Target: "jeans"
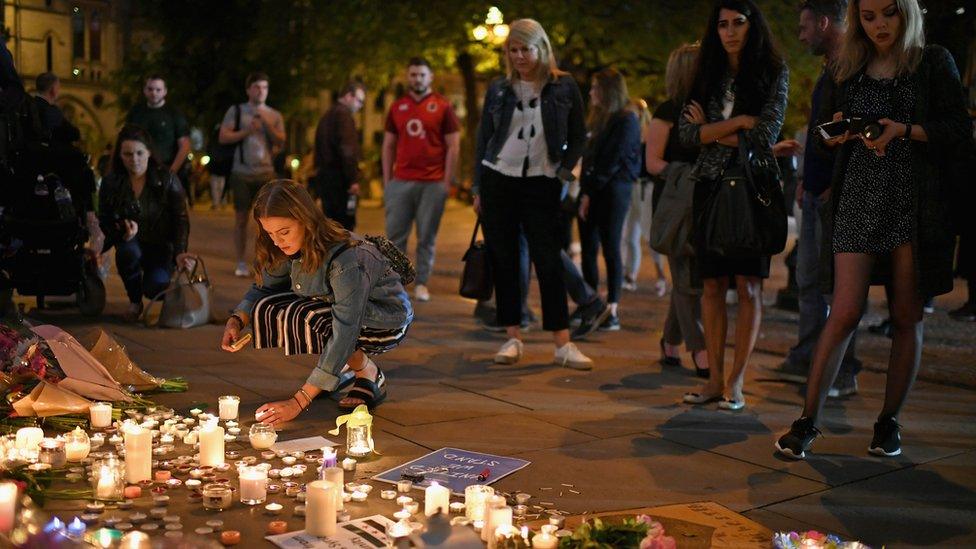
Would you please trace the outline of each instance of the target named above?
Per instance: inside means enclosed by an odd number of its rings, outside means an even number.
[[[624,223],[622,249],[624,268],[624,275],[635,282],[639,273],[642,258],[642,237],[649,232],[649,228],[651,217],[651,199],[654,183],[642,183],[637,186],[632,193],[630,204]],[[652,250],[652,254],[657,253]]]
[[[561,184],[558,180],[544,177],[511,177],[486,169],[480,193],[486,243],[492,259],[495,282],[498,323],[503,326],[515,326],[520,324],[523,293],[520,282],[520,232],[524,232],[530,258],[535,268],[541,292],[544,330],[555,331],[568,329],[568,312],[559,243],[553,237],[561,227],[559,216]]]
[[[602,253],[605,261],[608,293],[607,302],[618,303],[623,276],[623,270],[621,254],[621,242],[624,220],[628,210],[633,184],[629,181],[613,181],[597,193],[591,194],[587,219],[580,222],[580,235],[582,247],[582,269],[585,281],[593,288],[598,287],[599,275],[597,264],[597,253],[602,245]]]
[[[175,266],[173,254],[167,245],[140,243],[136,237],[131,240],[115,242],[115,251],[116,268],[122,280],[128,296],[131,303],[140,303],[143,296],[151,299],[168,287]]]
[[[790,350],[786,360],[791,364],[809,366],[817,342],[826,322],[829,310],[827,300],[820,290],[820,252],[823,230],[818,210],[825,200],[804,192],[801,203],[801,220],[797,252],[796,277],[799,301],[798,341]],[[841,372],[852,370],[855,375],[861,366],[854,357],[856,338],[856,331],[848,347],[841,366]]]
[[[426,285],[433,269],[435,254],[435,243],[447,196],[447,190],[442,182],[425,182],[390,180],[385,188],[385,219],[387,236],[401,251],[407,252],[407,244],[412,225],[416,223],[416,266],[417,272],[416,283]]]

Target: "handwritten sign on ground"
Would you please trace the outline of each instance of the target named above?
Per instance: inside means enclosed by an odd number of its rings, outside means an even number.
[[[333,447],[338,445],[320,436],[304,438],[277,442],[270,448],[275,451],[293,452],[318,450],[324,447]]]
[[[490,484],[527,466],[531,463],[525,460],[476,452],[454,448],[442,448],[419,458],[376,475],[373,479],[389,483],[396,483],[404,473],[411,475],[423,475],[424,481],[414,484],[415,487],[427,487],[433,480],[449,488],[454,494],[463,495],[465,487],[474,484]],[[479,480],[479,474],[487,473],[486,480]]]
[[[392,521],[380,514],[338,524],[336,535],[328,538],[320,538],[306,534],[304,530],[277,535],[269,535],[264,538],[283,549],[325,549],[377,547],[387,547],[388,541],[386,534],[386,528]]]

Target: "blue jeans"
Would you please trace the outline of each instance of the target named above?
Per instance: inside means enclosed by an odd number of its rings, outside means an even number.
[[[143,296],[151,299],[168,287],[175,266],[173,255],[168,246],[158,244],[140,243],[136,237],[131,240],[115,242],[115,258],[117,271],[122,279],[127,294],[131,303],[140,303]]]
[[[435,243],[447,196],[447,190],[441,182],[424,182],[395,180],[388,181],[385,190],[385,217],[387,237],[406,254],[408,238],[412,227],[416,223],[417,241],[416,256],[417,284],[427,284],[433,268],[435,253]]]
[[[799,313],[798,341],[790,350],[786,360],[793,365],[809,366],[818,339],[824,327],[829,310],[827,299],[820,290],[820,252],[823,230],[818,210],[825,200],[804,191],[801,203],[802,216],[797,247],[797,259],[796,276],[799,298]],[[861,366],[854,357],[856,338],[856,331],[848,347],[841,366],[841,372],[852,370],[855,375]]]
[[[608,293],[607,302],[618,303],[623,276],[623,269],[621,253],[621,242],[625,217],[628,212],[633,183],[629,181],[612,181],[603,189],[591,196],[587,219],[579,224],[582,253],[582,268],[584,279],[593,288],[598,288],[599,274],[597,263],[597,253],[601,248],[605,262]]]

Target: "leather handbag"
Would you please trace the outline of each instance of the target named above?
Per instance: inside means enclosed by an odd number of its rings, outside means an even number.
[[[483,301],[491,298],[494,284],[491,264],[488,250],[484,241],[476,240],[481,223],[480,218],[476,222],[469,246],[462,259],[464,266],[462,272],[459,292],[462,297]]]
[[[150,327],[157,326],[168,328],[190,328],[207,324],[211,321],[213,312],[212,295],[213,289],[202,257],[196,256],[196,262],[190,270],[180,267],[175,274],[168,288],[155,296],[146,308],[143,315],[145,324]],[[150,311],[156,302],[162,302],[160,314],[154,323],[150,318]]]
[[[698,226],[702,228],[699,241],[705,252],[724,257],[750,257],[775,255],[783,251],[786,243],[788,223],[784,196],[779,180],[777,167],[773,159],[756,156],[744,131],[739,133],[739,146],[737,163],[726,168],[706,199]]]
[[[672,162],[665,172],[668,176],[656,179],[655,185],[662,185],[662,190],[652,215],[649,236],[650,248],[669,257],[689,256],[694,254],[690,236],[692,231],[693,217],[693,199],[695,182],[690,165],[678,162]]]

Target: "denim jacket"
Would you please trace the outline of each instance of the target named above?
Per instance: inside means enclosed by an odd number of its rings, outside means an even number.
[[[579,88],[571,76],[564,75],[549,80],[541,89],[541,116],[550,160],[559,165],[558,176],[564,180],[573,180],[572,171],[582,154],[586,138],[583,103]],[[517,98],[510,81],[503,77],[494,81],[488,88],[484,101],[481,121],[478,128],[472,193],[478,194],[485,167],[481,161],[495,162],[508,134]]]
[[[299,296],[322,299],[332,303],[332,336],[328,341],[318,366],[309,376],[308,383],[330,390],[329,384],[320,382],[319,367],[335,373],[340,370],[354,351],[362,327],[393,329],[405,326],[412,322],[414,315],[410,301],[397,273],[392,270],[386,257],[373,245],[364,242],[335,256],[339,243],[330,249],[321,267],[313,272],[301,271],[301,257],[290,259],[271,271],[263,270],[261,285],[253,284],[235,310],[243,312],[250,317],[257,301],[267,296],[291,291]],[[359,235],[351,234],[354,240],[363,240]]]

